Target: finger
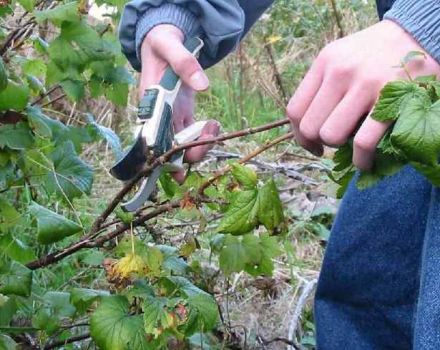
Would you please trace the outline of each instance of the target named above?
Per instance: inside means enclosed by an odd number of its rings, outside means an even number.
[[[184,83],[177,96],[177,98],[174,104],[173,116],[175,131],[176,133],[182,130],[190,125],[194,123],[193,114],[194,116],[194,106],[195,94],[194,90],[189,87]]]
[[[292,130],[294,133],[294,137],[295,141],[305,149],[309,151],[314,155],[318,157],[322,156],[324,150],[322,144],[316,143],[311,141],[307,139],[300,133],[298,128],[292,126]]]
[[[296,141],[305,148],[310,150],[315,154],[321,154],[322,148],[320,145],[308,140],[299,133],[299,126],[304,115],[312,102],[322,83],[323,77],[323,66],[320,61],[316,60],[300,84],[290,101],[287,107],[287,115],[290,119],[292,128],[296,135]]]
[[[173,178],[174,178],[177,183],[182,184],[184,183],[186,176],[185,177],[185,172],[184,170],[180,170],[176,172],[174,172],[171,174]]]
[[[367,171],[371,169],[374,163],[375,154],[376,148],[382,138],[390,125],[390,123],[379,122],[368,116],[358,131],[354,138],[353,145],[353,164],[361,170]]]
[[[307,139],[317,143],[321,143],[319,132],[322,126],[343,98],[346,91],[344,88],[344,83],[340,82],[335,82],[334,79],[326,78],[313,100],[301,121],[299,128],[300,134]]]
[[[166,69],[167,63],[152,52],[151,47],[147,46],[142,52],[143,61],[141,75],[140,73],[139,92],[139,98],[142,98],[146,89],[151,86],[159,83]]]
[[[315,62],[307,73],[297,89],[295,93],[289,102],[287,109],[287,114],[288,116],[296,127],[299,127],[301,120],[312,102],[322,83],[323,79],[323,69],[322,65],[317,60]]]
[[[209,81],[198,61],[196,57],[191,54],[183,45],[180,38],[178,36],[171,34],[165,33],[159,39],[151,41],[151,45],[154,52],[170,64],[176,74],[180,76],[183,82],[184,82],[196,91],[201,91],[206,90],[209,86]]]
[[[363,89],[357,87],[350,90],[343,98],[324,123],[319,131],[319,139],[325,144],[329,146],[340,146],[346,143],[348,139],[352,136],[359,124],[360,120],[368,114],[373,106],[375,101],[374,97],[369,94]]]
[[[200,161],[213,146],[214,144],[206,145],[194,147],[190,149],[185,152],[185,159],[188,163],[192,163]],[[199,140],[205,140],[210,139],[218,135],[220,131],[220,125],[217,121],[211,120],[205,125],[200,137]]]

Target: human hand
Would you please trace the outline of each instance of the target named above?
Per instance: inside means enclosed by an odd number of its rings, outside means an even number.
[[[139,98],[143,96],[145,89],[152,85],[159,83],[167,67],[171,66],[175,72],[181,77],[183,83],[173,107],[173,124],[176,133],[194,123],[194,110],[195,92],[206,90],[209,86],[209,81],[202,68],[195,57],[183,46],[184,35],[180,29],[171,25],[165,24],[154,27],[145,38],[141,47],[141,54],[142,68],[139,89]],[[210,149],[209,145],[190,148],[185,154],[185,160],[188,162],[196,162],[202,159]],[[220,128],[219,123],[214,120],[210,120],[202,131],[201,140],[211,138],[218,135]],[[181,172],[172,174],[178,182],[183,182],[185,175]]]
[[[360,122],[363,122],[354,137],[353,146],[353,162],[360,170],[370,170],[373,164],[376,147],[390,125],[374,120],[369,116],[363,120],[373,107],[379,96],[381,90],[389,81],[408,78],[403,68],[396,68],[402,58],[412,51],[425,51],[403,28],[391,21],[385,20],[364,30],[329,44],[322,50],[290,101],[287,110],[297,141],[304,147],[316,155],[322,155],[323,145],[334,146],[343,145],[354,133]],[[427,54],[425,59],[413,60],[407,64],[408,72],[414,77],[425,75],[440,75],[440,64]]]

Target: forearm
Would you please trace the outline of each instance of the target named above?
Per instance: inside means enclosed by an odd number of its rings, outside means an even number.
[[[260,0],[256,1],[242,0],[238,1],[234,0],[227,1],[221,0],[172,0],[168,1],[158,0],[133,0],[126,5],[121,23],[119,36],[125,54],[135,69],[140,70],[140,47],[144,38],[153,27],[160,24],[171,24],[181,29],[186,36],[201,35],[205,40],[205,47],[200,58],[200,62],[205,68],[214,64],[220,60],[236,47],[238,43],[267,7],[269,7],[273,0]]]
[[[408,32],[409,32],[416,41],[435,59],[440,63],[440,1],[436,0],[397,0],[394,4],[391,10],[386,13],[384,18],[396,22]]]

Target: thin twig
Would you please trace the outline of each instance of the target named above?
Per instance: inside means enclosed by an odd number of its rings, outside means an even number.
[[[339,31],[338,36],[338,38],[341,38],[345,36],[345,32],[343,27],[340,14],[337,8],[337,5],[335,0],[330,0],[330,2],[337,26]]]
[[[66,95],[67,94],[63,93],[53,99],[41,105],[41,108],[43,108],[65,97]]]
[[[283,82],[281,75],[277,66],[273,52],[272,44],[268,41],[266,45],[265,44],[265,49],[269,58],[270,63],[272,67],[274,78],[275,76],[275,81],[281,93],[284,103],[287,104],[288,98]]]
[[[45,345],[43,349],[46,350],[54,349],[57,348],[61,347],[65,345],[84,340],[88,339],[91,337],[90,333],[85,333],[85,334],[74,336],[70,338],[63,340],[61,340]]]
[[[33,102],[31,104],[32,106],[37,104],[42,101],[42,100],[53,92],[58,88],[61,86],[58,84],[56,84],[48,90],[37,99]]]
[[[245,156],[238,161],[238,163],[242,164],[247,162],[254,158],[258,155],[270,148],[286,140],[290,139],[294,137],[294,133],[290,132],[271,141],[266,142],[264,145],[258,148],[254,151]],[[217,180],[231,170],[231,166],[227,164],[227,166],[219,170],[210,178],[206,181],[200,186],[198,191],[199,195],[203,195],[205,190],[210,186]]]

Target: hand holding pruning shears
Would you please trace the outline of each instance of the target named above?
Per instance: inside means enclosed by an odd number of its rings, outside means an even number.
[[[194,102],[194,90],[204,90],[208,88],[209,84],[208,80],[197,60],[197,56],[204,43],[198,38],[189,38],[183,43],[183,35],[179,29],[166,25],[161,25],[153,29],[146,38],[142,47],[142,70],[140,88],[140,99],[135,142],[125,156],[115,164],[111,170],[112,175],[121,181],[128,181],[135,177],[141,170],[144,164],[160,156],[172,148],[173,144],[179,144],[197,139],[211,138],[219,133],[219,124],[215,121],[194,122],[193,114]],[[143,182],[137,194],[128,202],[122,205],[126,211],[136,211],[149,198],[155,187],[157,181],[163,171],[169,171],[174,173],[177,180],[182,181],[184,177],[182,166],[183,158],[191,163],[201,160],[208,150],[210,146],[199,146],[191,149],[174,157],[169,163],[155,169]]]

